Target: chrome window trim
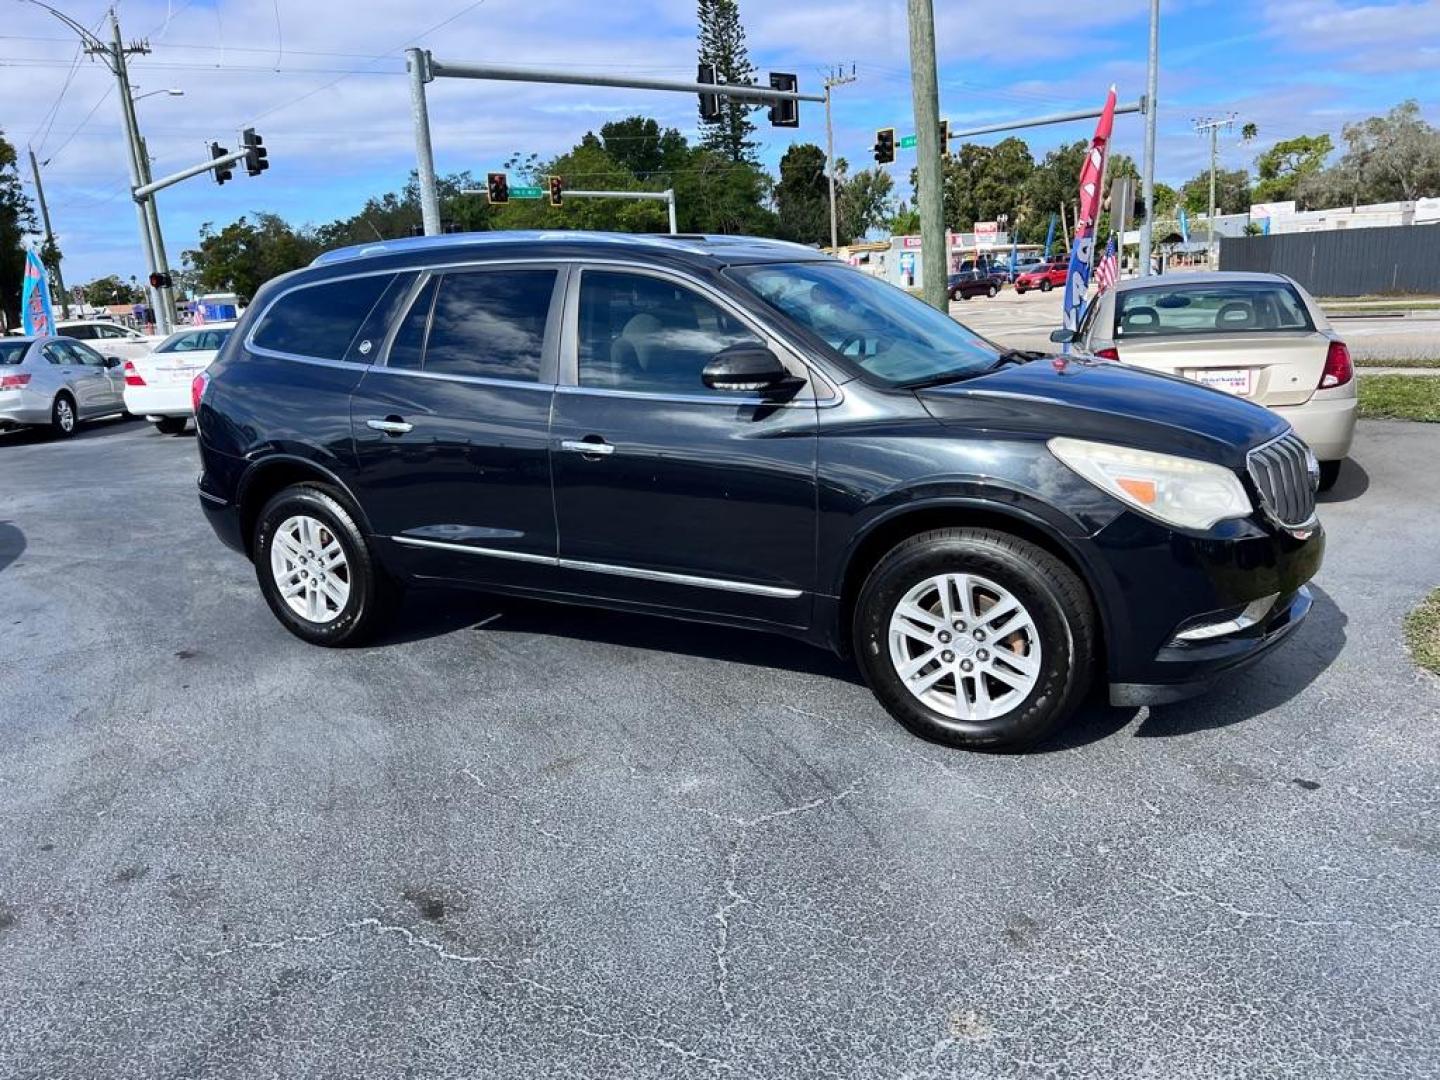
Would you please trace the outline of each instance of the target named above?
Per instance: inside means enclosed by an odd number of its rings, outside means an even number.
[[[393,277],[406,272],[415,272],[415,267],[365,271],[310,281],[300,281],[288,286],[267,301],[265,306],[250,324],[242,343],[245,351],[258,355],[281,359],[341,366],[348,368],[368,369],[372,364],[360,363],[291,353],[259,346],[254,343],[254,337],[276,303],[293,292],[349,280],[386,275]]]
[[[486,548],[401,536],[391,536],[391,540],[404,546],[451,551],[475,556],[499,558],[586,572],[591,572],[658,582],[721,590],[780,599],[798,599],[804,595],[803,590],[692,575],[599,563],[499,549]]]
[[[764,406],[813,408],[815,403],[808,398],[801,402],[773,400],[754,395],[745,395],[741,392],[731,392],[731,396],[723,396],[722,392],[707,394],[670,393],[559,384],[555,389],[557,393],[570,395],[608,397],[627,399],[725,406],[742,406],[755,407]]]

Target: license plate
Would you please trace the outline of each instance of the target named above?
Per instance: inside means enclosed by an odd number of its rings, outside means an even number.
[[[1203,385],[1241,396],[1248,396],[1251,391],[1251,371],[1247,369],[1195,369],[1188,372],[1189,377]]]
[[[168,369],[167,374],[168,376],[166,381],[172,384],[192,381],[195,372],[201,370],[198,366],[177,366]]]

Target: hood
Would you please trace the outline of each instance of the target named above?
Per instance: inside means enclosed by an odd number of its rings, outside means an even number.
[[[1242,469],[1247,451],[1286,432],[1289,423],[1267,409],[1189,380],[1109,362],[1060,357],[1036,360],[962,382],[916,391],[927,410],[939,421],[995,431],[1081,438],[1197,458]]]

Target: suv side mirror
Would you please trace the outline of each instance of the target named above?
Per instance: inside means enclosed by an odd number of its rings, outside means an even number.
[[[779,396],[796,391],[804,384],[804,380],[791,374],[771,350],[763,346],[739,344],[727,348],[716,354],[703,369],[702,381],[707,388],[721,391],[758,392],[767,396]]]
[[[1054,343],[1059,344],[1065,344],[1072,343],[1078,340],[1078,334],[1073,330],[1066,328],[1058,328],[1049,334],[1049,340]]]

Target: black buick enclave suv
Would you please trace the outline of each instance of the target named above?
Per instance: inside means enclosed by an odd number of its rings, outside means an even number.
[[[195,392],[202,459],[201,504],[221,539],[253,560],[261,589],[279,621],[305,641],[349,644],[376,629],[399,586],[433,582],[783,632],[854,657],[881,703],[917,734],[957,746],[1001,749],[1033,744],[1071,714],[1097,678],[1117,704],[1172,702],[1260,656],[1297,626],[1311,604],[1305,585],[1322,561],[1314,456],[1275,414],[1212,389],[1111,363],[1005,351],[897,289],[806,248],[744,238],[501,233],[387,242],[329,253],[264,287]]]

